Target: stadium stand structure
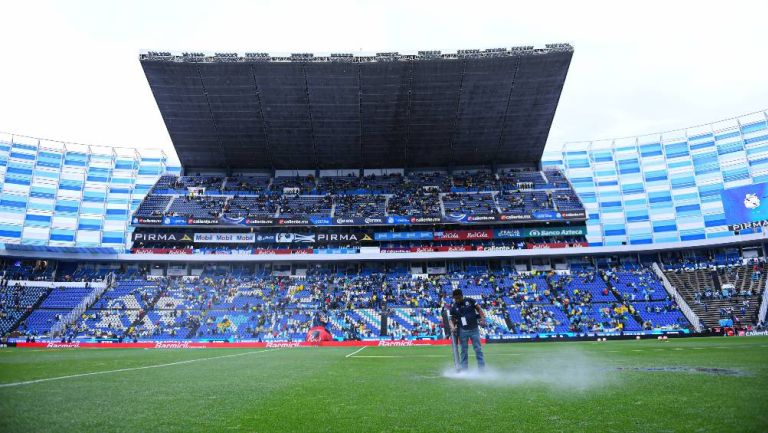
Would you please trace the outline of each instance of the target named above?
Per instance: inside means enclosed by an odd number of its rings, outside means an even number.
[[[599,269],[591,266],[576,267],[565,271],[518,271],[514,268],[493,271],[481,266],[470,266],[463,270],[431,275],[363,268],[354,273],[335,271],[331,268],[317,268],[312,272],[256,272],[244,269],[207,269],[195,277],[146,276],[137,279],[134,272],[125,272],[75,320],[54,335],[50,329],[91,291],[86,285],[41,291],[34,287],[4,289],[4,297],[24,297],[32,311],[10,334],[15,336],[78,339],[241,341],[245,340],[278,341],[302,340],[312,326],[323,324],[336,339],[417,338],[442,338],[439,310],[450,302],[450,291],[460,287],[468,297],[475,298],[488,314],[490,325],[482,331],[486,337],[503,339],[611,333],[672,331],[689,333],[690,325],[653,273],[644,267]],[[3,314],[19,311],[19,302],[3,303]]]
[[[670,282],[683,296],[699,317],[708,327],[729,326],[754,323],[763,291],[766,285],[765,264],[757,261],[745,264],[735,264],[719,265],[712,263],[668,266],[664,273]]]
[[[0,141],[0,253],[4,258],[0,302],[0,332],[19,338],[123,341],[128,340],[302,341],[310,327],[323,324],[335,339],[441,338],[440,312],[456,287],[478,300],[489,316],[483,335],[499,340],[691,332],[701,319],[707,328],[762,326],[757,314],[765,285],[765,243],[761,227],[735,229],[727,224],[720,190],[768,181],[768,160],[759,155],[768,141],[766,112],[687,130],[602,143],[572,143],[558,152],[543,151],[574,49],[565,43],[546,46],[412,55],[362,56],[185,56],[142,54],[139,59],[184,169],[169,162],[165,154],[59,143],[14,136]],[[243,110],[258,114],[242,119]]]
[[[245,216],[258,217],[345,217],[362,218],[396,216],[505,215],[530,215],[543,210],[555,210],[579,213],[584,220],[584,208],[570,185],[565,182],[544,183],[542,172],[534,170],[517,170],[500,175],[485,172],[477,178],[467,172],[452,175],[441,174],[424,177],[417,173],[405,175],[393,174],[384,176],[370,175],[364,178],[354,176],[319,178],[319,182],[276,177],[271,181],[272,191],[265,190],[271,178],[261,177],[264,188],[232,189],[227,186],[243,181],[239,177],[197,176],[164,176],[142,203],[134,217],[178,216],[189,218],[217,218],[223,215],[231,217]],[[195,192],[169,187],[174,185],[197,185]],[[522,182],[507,183],[510,173],[515,173],[516,179],[528,179]],[[563,175],[556,170],[549,170],[550,174]],[[362,181],[370,186],[360,188]]]
[[[39,305],[49,288],[37,286],[23,286],[19,284],[9,285],[4,284],[0,296],[0,332],[4,335],[13,329]]]

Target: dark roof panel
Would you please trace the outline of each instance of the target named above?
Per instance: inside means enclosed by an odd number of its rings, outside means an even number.
[[[160,58],[143,55],[140,61],[182,164],[188,169],[309,169],[406,167],[415,168],[500,164],[535,164],[540,160],[573,53],[572,48],[559,46],[555,49],[518,51],[496,56],[476,57],[446,54],[434,59],[404,56],[392,62],[359,57],[347,61],[270,59]]]

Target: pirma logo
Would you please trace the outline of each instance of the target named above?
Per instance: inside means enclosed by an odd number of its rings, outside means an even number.
[[[748,209],[754,209],[760,206],[760,201],[758,197],[754,194],[751,194],[747,193],[744,200],[744,206]]]

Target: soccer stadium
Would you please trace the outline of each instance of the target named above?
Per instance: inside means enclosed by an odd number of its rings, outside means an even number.
[[[449,51],[288,53],[140,50],[132,60],[140,67],[148,90],[174,150],[73,143],[9,133],[0,138],[0,432],[86,431],[256,431],[260,432],[455,431],[768,431],[768,303],[765,228],[768,224],[768,111],[733,113],[729,119],[614,139],[546,145],[579,45],[553,43]]]

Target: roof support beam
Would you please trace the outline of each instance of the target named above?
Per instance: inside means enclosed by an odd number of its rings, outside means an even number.
[[[362,77],[361,66],[359,63],[357,66],[358,90],[358,103],[359,125],[359,149],[360,153],[358,161],[359,161],[361,170],[367,165],[363,148],[363,118],[362,101],[363,97],[362,82]]]
[[[467,63],[464,59],[462,62],[462,68],[460,80],[457,94],[455,116],[452,126],[452,130],[449,141],[450,153],[451,157],[449,162],[451,171],[457,162],[455,156],[455,138],[458,131],[458,127],[460,116],[460,108]],[[477,147],[475,147],[475,152],[477,152]]]
[[[268,161],[270,165],[270,169],[274,171],[275,168],[273,156],[269,138],[268,125],[264,117],[263,106],[261,99],[261,93],[258,84],[253,66],[248,69],[250,69],[254,87],[254,94],[258,109],[258,115],[263,126],[263,133],[265,141],[265,147]]]
[[[302,62],[302,71],[304,76],[305,86],[305,93],[306,97],[308,118],[310,126],[313,153],[314,165],[314,169],[317,170],[321,168],[319,163],[319,159],[316,139],[312,117],[312,106],[310,100],[310,93],[308,83],[308,77],[306,68],[307,64]]]
[[[513,74],[512,81],[509,92],[500,132],[499,141],[495,152],[494,153],[493,161],[497,161],[499,153],[503,144],[506,130],[506,125],[509,111],[512,104],[512,96],[515,88],[516,80],[517,75],[520,67],[520,58],[518,58],[515,64],[515,68]],[[475,152],[479,151],[478,150],[477,145],[475,148]]]
[[[408,82],[408,94],[406,113],[406,130],[404,142],[404,156],[403,160],[406,167],[404,168],[410,168],[410,164],[408,162],[408,148],[410,140],[411,126],[411,107],[413,95],[412,94],[413,90],[414,76],[414,61],[409,61]]]
[[[200,82],[209,112],[214,131],[216,136],[219,147],[222,151],[223,156],[225,160],[226,169],[229,171],[231,168],[231,164],[229,158],[230,152],[228,148],[225,148],[224,142],[221,136],[215,117],[214,117],[208,93],[203,80],[202,73],[199,66],[196,67],[197,72]]]

